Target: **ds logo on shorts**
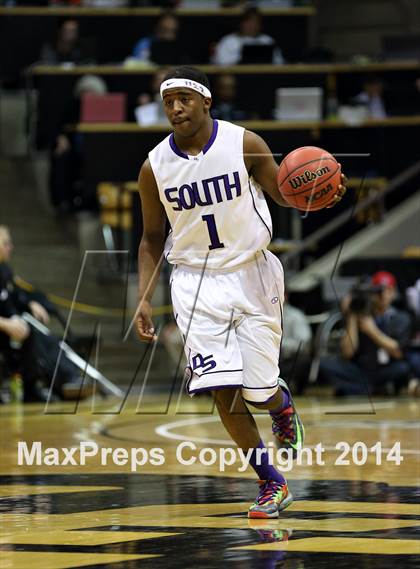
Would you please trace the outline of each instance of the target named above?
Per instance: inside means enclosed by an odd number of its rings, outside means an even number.
[[[200,354],[196,354],[192,359],[192,367],[193,371],[198,370],[196,369],[202,368],[202,373],[205,373],[216,367],[216,362],[213,358],[213,354],[204,357]]]

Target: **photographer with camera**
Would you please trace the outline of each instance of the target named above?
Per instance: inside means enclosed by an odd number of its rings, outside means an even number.
[[[411,320],[409,314],[395,308],[392,304],[396,296],[397,284],[394,275],[384,270],[374,274],[369,283],[355,287],[342,303],[343,314],[346,321],[346,331],[341,340],[341,358],[321,360],[321,372],[328,381],[336,385],[336,396],[363,395],[370,393],[389,393],[390,387],[396,395],[402,386],[408,382],[410,367],[404,356],[404,348],[409,344],[411,329]]]

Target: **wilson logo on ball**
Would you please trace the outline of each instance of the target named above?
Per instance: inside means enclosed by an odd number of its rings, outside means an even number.
[[[315,171],[306,170],[303,174],[294,177],[289,180],[289,183],[293,189],[297,189],[306,184],[313,181],[322,176],[330,172],[330,168],[327,166],[323,166],[325,167],[320,168]]]
[[[328,184],[327,186],[321,189],[310,195],[305,196],[306,203],[309,204],[319,200],[322,197],[330,192],[333,188],[332,184]]]

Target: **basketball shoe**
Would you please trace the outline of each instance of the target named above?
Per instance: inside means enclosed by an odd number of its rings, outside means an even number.
[[[283,485],[276,481],[272,480],[260,480],[258,482],[260,489],[255,501],[250,507],[248,513],[248,518],[279,518],[279,512],[290,506],[293,501],[293,497],[286,484]]]
[[[248,519],[248,527],[256,531],[259,537],[261,542],[271,543],[276,542],[287,542],[291,536],[294,530],[288,529],[275,529],[271,528],[268,524],[273,524],[273,522],[268,521],[268,522],[262,519]]]
[[[283,379],[279,378],[279,386],[289,396],[290,405],[277,414],[271,416],[273,420],[272,425],[272,430],[278,449],[292,449],[293,458],[296,458],[297,450],[302,447],[304,439],[304,429],[297,412],[294,406],[292,397],[289,389],[286,383]]]

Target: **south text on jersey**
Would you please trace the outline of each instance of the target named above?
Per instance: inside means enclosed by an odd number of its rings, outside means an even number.
[[[225,201],[233,200],[241,195],[241,186],[239,172],[236,171],[230,174],[223,174],[202,180],[198,182],[194,181],[188,184],[183,184],[179,187],[171,187],[164,190],[164,195],[169,203],[174,204],[172,208],[174,211],[189,210],[197,206],[206,206]]]

